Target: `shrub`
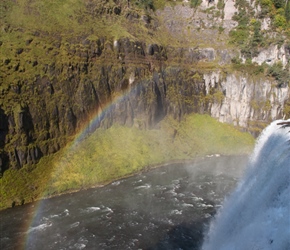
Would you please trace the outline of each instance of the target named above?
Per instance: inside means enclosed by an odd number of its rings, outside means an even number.
[[[136,0],[135,3],[137,5],[145,9],[150,9],[154,10],[154,7],[153,0]]]
[[[224,1],[222,0],[218,0],[217,7],[218,9],[223,10],[225,5]]]
[[[231,60],[232,63],[235,64],[239,65],[243,62],[242,61],[239,57],[233,57]]]
[[[240,28],[238,28],[235,30],[230,31],[229,36],[230,34],[230,43],[237,44],[237,45],[241,45],[245,44],[248,39],[249,35],[249,31],[246,29]]]
[[[282,0],[272,0],[272,1],[274,5],[277,9],[280,8],[282,8],[284,5],[284,1]]]
[[[280,14],[276,14],[278,15],[275,15],[274,20],[274,24],[276,27],[285,28],[286,26],[286,22],[287,24],[286,18]]]
[[[192,0],[190,1],[190,5],[193,9],[194,8],[198,7],[201,3],[203,1],[199,0]]]
[[[278,86],[282,86],[289,81],[289,73],[287,69],[283,69],[283,66],[281,62],[278,62],[268,68],[268,75],[274,77],[278,84]]]
[[[164,0],[154,0],[153,4],[154,4],[155,9],[164,9],[164,8],[166,5],[166,1]]]

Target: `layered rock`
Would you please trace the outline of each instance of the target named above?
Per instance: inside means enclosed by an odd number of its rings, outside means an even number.
[[[289,83],[279,84],[273,79],[262,74],[255,76],[235,70],[230,66],[234,58],[242,58],[239,50],[233,47],[228,47],[228,32],[238,24],[232,19],[237,9],[232,0],[224,1],[224,6],[218,6],[216,1],[203,1],[200,9],[192,9],[187,4],[164,8],[155,12],[159,19],[140,13],[127,5],[105,1],[105,5],[93,0],[87,3],[92,16],[96,19],[100,14],[110,18],[123,14],[125,19],[135,23],[140,22],[148,34],[147,42],[136,39],[99,37],[95,34],[83,35],[67,38],[58,35],[54,37],[44,32],[36,31],[29,33],[29,37],[14,49],[13,57],[5,57],[2,63],[4,84],[0,88],[0,172],[2,173],[9,167],[21,168],[26,164],[35,164],[44,155],[53,154],[66,144],[74,136],[85,128],[90,132],[101,126],[106,128],[115,123],[149,129],[155,126],[168,114],[179,120],[185,115],[193,112],[210,114],[222,122],[230,123],[256,134],[266,124],[285,115],[285,103],[289,98]],[[280,61],[285,68],[289,59],[289,49],[284,43],[282,46],[274,45],[260,52],[251,60],[258,65],[265,63],[272,65]],[[165,30],[171,39],[164,38],[160,43],[157,39],[150,43],[154,30],[159,35]],[[269,29],[269,22],[265,19],[261,29]],[[4,32],[10,32],[8,24]],[[7,50],[13,50],[6,44],[0,46],[7,46]],[[39,55],[33,53],[34,48]],[[256,15],[260,9],[255,9]]]
[[[220,121],[230,123],[241,127],[250,129],[255,123],[258,124],[259,122],[266,123],[276,119],[283,117],[284,104],[289,97],[289,86],[281,87],[277,87],[271,81],[264,79],[253,79],[237,74],[230,74],[219,82],[219,74],[215,73],[210,75],[204,75],[205,81],[209,85],[208,89],[219,84],[221,90],[224,95],[224,99],[219,103],[216,102],[212,104],[210,111],[211,115]]]
[[[252,62],[262,65],[264,63],[265,63],[272,66],[273,65],[276,63],[281,62],[284,68],[288,63],[288,59],[290,54],[290,48],[289,48],[285,45],[280,46],[276,45],[272,45],[266,49],[262,50],[258,55],[252,59]]]
[[[147,44],[140,42],[132,42],[127,39],[108,41],[103,39],[96,42],[88,42],[86,50],[80,51],[72,51],[68,48],[67,52],[80,59],[58,65],[53,63],[43,68],[47,75],[42,77],[38,76],[34,81],[26,83],[26,91],[22,90],[24,86],[20,86],[17,94],[14,89],[5,90],[17,96],[22,94],[22,100],[26,99],[10,109],[1,110],[0,114],[1,118],[0,128],[1,136],[1,144],[4,149],[1,157],[2,166],[6,166],[7,159],[10,165],[19,168],[26,164],[36,163],[42,156],[56,152],[68,141],[68,137],[81,130],[94,114],[99,114],[99,121],[90,131],[100,126],[108,127],[115,123],[130,126],[134,125],[144,128],[153,128],[165,115],[170,115],[180,120],[184,115],[194,112],[211,114],[222,122],[227,122],[251,130],[251,122],[260,121],[265,123],[283,116],[283,105],[289,94],[289,87],[277,88],[272,81],[264,79],[254,79],[240,74],[217,71],[211,68],[204,71],[198,67],[198,63],[210,63],[219,58],[218,64],[227,63],[231,58],[231,53],[227,51],[217,51],[213,48],[199,49],[163,47],[156,44]],[[105,112],[109,105],[109,111]]]

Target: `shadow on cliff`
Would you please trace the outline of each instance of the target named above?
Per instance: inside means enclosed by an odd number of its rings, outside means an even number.
[[[8,132],[8,120],[7,116],[4,112],[4,110],[0,109],[0,148],[4,147],[5,143],[5,139]]]
[[[8,118],[3,109],[0,109],[0,175],[4,173],[4,171],[8,169],[8,155],[3,152],[1,152],[1,149],[4,147],[7,134],[8,134]]]

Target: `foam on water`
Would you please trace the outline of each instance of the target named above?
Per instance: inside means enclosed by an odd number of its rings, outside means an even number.
[[[86,210],[84,211],[89,213],[101,210],[101,208],[99,207],[89,207],[85,209]]]
[[[76,222],[72,224],[71,223],[70,228],[74,228],[79,226],[80,222]]]
[[[29,228],[28,232],[27,232],[28,234],[32,232],[39,231],[43,231],[47,228],[52,226],[52,223],[50,222],[46,223],[44,223],[34,227]]]
[[[111,208],[107,207],[103,210],[104,212],[113,213],[113,210]]]
[[[234,192],[227,198],[210,227],[209,232],[202,247],[203,250],[282,250],[290,250],[290,131],[290,127],[283,127],[277,124],[284,121],[275,121],[265,129],[258,140],[254,151],[249,161],[247,170],[244,177],[239,184]]]
[[[135,187],[135,189],[147,189],[151,188],[151,185],[146,183],[145,185],[140,185],[142,186]]]
[[[182,214],[182,210],[179,210],[175,209],[171,211],[171,214],[180,215]]]
[[[131,97],[135,95],[138,90],[138,85],[134,86],[136,87],[132,87],[132,86],[118,95],[99,106],[88,118],[88,120],[82,125],[73,142],[70,147],[68,147],[62,152],[66,158],[70,153],[75,151],[80,142],[82,142],[84,139],[98,128],[105,117],[109,114],[115,110],[115,108],[126,100],[130,99]],[[29,221],[23,226],[29,229],[34,222],[42,212],[44,200],[40,200],[35,207]],[[29,233],[26,239],[21,239],[23,242],[23,247],[24,249],[26,244],[27,246],[27,242],[33,240],[29,238]],[[55,169],[56,173],[64,170],[61,166],[61,163],[56,163],[57,167]],[[61,215],[55,215],[58,216],[69,216],[69,211],[67,210]],[[116,184],[119,185],[118,181]],[[49,181],[48,184],[49,186]]]

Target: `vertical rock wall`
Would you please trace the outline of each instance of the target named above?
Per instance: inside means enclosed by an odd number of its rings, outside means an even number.
[[[217,73],[203,75],[205,80],[209,88],[217,84],[224,95],[224,99],[219,103],[216,102],[211,105],[210,112],[211,116],[215,117],[220,121],[229,123],[251,130],[251,127],[257,126],[259,122],[266,124],[273,120],[283,117],[284,104],[289,97],[289,86],[279,87],[274,83],[266,79],[254,79],[250,77],[243,76],[240,74],[231,74],[226,76],[225,79],[220,80]]]
[[[90,132],[101,126],[108,128],[115,123],[149,129],[153,127],[168,114],[179,120],[186,114],[195,113],[204,113],[209,114],[221,121],[236,125],[252,132],[272,120],[283,117],[284,102],[289,98],[289,85],[278,87],[276,83],[266,79],[254,78],[237,72],[227,73],[214,69],[213,63],[222,65],[229,62],[232,56],[231,52],[224,50],[217,51],[212,48],[175,48],[130,41],[126,39],[111,41],[101,39],[96,42],[87,42],[86,47],[81,50],[73,50],[66,48],[71,60],[56,64],[43,65],[43,75],[38,75],[31,79],[24,80],[13,87],[9,86],[1,92],[7,97],[0,111],[0,165],[2,174],[9,166],[20,168],[26,164],[34,164],[44,155],[52,154],[61,148],[97,114],[101,114],[98,122],[91,127]],[[201,67],[201,65],[211,65],[211,69]]]

